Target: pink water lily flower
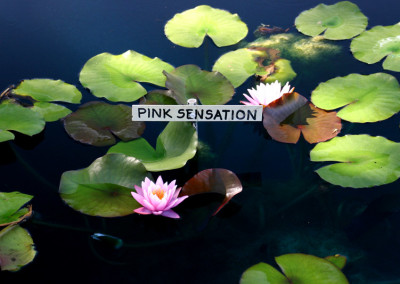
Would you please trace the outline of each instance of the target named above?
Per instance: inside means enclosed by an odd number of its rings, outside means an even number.
[[[189,196],[178,197],[181,188],[177,188],[175,184],[175,180],[170,183],[164,183],[160,175],[155,183],[146,177],[142,183],[142,187],[135,185],[136,192],[131,192],[134,199],[143,206],[139,208],[134,210],[134,212],[145,215],[149,214],[160,215],[171,218],[181,218],[178,214],[170,209],[181,203],[181,202]]]
[[[269,105],[272,102],[278,99],[287,93],[292,93],[294,90],[294,88],[290,89],[290,84],[289,86],[288,81],[281,90],[281,84],[277,80],[273,83],[262,83],[255,87],[257,88],[248,89],[250,96],[243,94],[248,101],[242,101],[240,102],[246,105],[262,105],[265,107]]]

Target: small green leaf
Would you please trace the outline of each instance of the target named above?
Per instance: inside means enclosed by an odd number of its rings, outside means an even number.
[[[387,56],[383,63],[383,69],[400,72],[400,24],[389,26],[378,26],[374,27],[370,30],[364,32],[359,36],[352,40],[350,48],[355,58],[365,63],[372,64],[377,62]]]
[[[0,130],[0,142],[8,141],[9,140],[13,140],[15,138],[14,134],[8,131],[2,130]]]
[[[270,265],[265,263],[261,262],[247,269],[242,275],[240,280],[240,284],[291,284],[286,277],[276,269]]]
[[[333,184],[345,187],[361,188],[381,185],[393,182],[400,177],[400,144],[386,139],[382,137],[372,137],[368,135],[347,135],[343,137],[336,137],[329,141],[320,143],[316,145],[310,154],[311,160],[315,162],[334,161],[339,162],[321,168],[316,171],[321,178]]]
[[[347,258],[346,257],[342,255],[336,254],[337,255],[328,256],[324,258],[326,259],[335,265],[341,270],[345,267],[347,260]]]
[[[344,77],[339,77],[332,79],[320,84],[312,93],[311,100],[316,106],[323,109],[330,110],[345,106],[344,108],[338,111],[337,115],[343,119],[353,122],[374,122],[386,119],[400,111],[400,87],[396,78],[388,74],[382,73],[377,73],[369,75],[350,74]]]
[[[151,177],[141,162],[137,159],[120,154],[109,154],[95,160],[89,167],[80,170],[64,172],[61,178],[60,185],[60,195],[65,202],[74,209],[81,212],[92,216],[113,217],[123,216],[134,213],[132,211],[140,206],[131,195],[135,185],[140,185],[145,177]]]
[[[45,102],[35,102],[33,107],[31,109],[41,114],[45,120],[47,122],[51,122],[56,121],[66,116],[71,113],[71,110],[63,106],[57,104]]]
[[[283,86],[286,82],[288,82],[294,79],[297,75],[294,71],[289,60],[285,59],[278,59],[273,63],[274,65],[274,72],[264,78],[262,76],[261,81],[265,83],[272,83],[276,81],[280,82]]]
[[[274,258],[286,276],[289,280],[289,283],[298,284],[347,284],[349,283],[344,274],[333,264],[328,260],[311,255],[296,253],[291,254],[287,254]]]
[[[109,149],[108,153],[121,153],[139,159],[144,165],[148,171],[161,171],[175,169],[183,167],[189,159],[193,158],[196,152],[197,146],[197,134],[195,129],[190,122],[170,122],[159,136],[157,140],[156,150],[143,138],[141,138],[128,142],[120,142]]]
[[[29,212],[25,209],[19,209],[24,205],[31,200],[33,196],[25,194],[18,192],[0,192],[0,226],[8,225],[10,223],[18,221],[23,216]]]
[[[78,89],[74,86],[66,83],[60,80],[42,79],[32,79],[30,80],[23,80],[13,91],[13,93],[22,96],[27,96],[31,97],[37,101],[44,102],[58,101],[62,102],[75,103],[80,103],[82,96]]]
[[[7,227],[0,231],[0,266],[2,271],[17,271],[24,266],[29,263],[33,260],[36,254],[33,241],[28,231],[24,229],[17,225],[12,225]]]
[[[235,44],[241,40],[247,35],[248,31],[246,24],[242,22],[237,14],[232,14],[227,11],[219,9],[216,9],[206,5],[202,5],[175,15],[165,26],[165,34],[169,40],[178,45],[186,47],[199,47],[202,43],[206,35],[210,36],[218,47],[231,45]]]
[[[223,75],[218,72],[212,72],[201,70],[197,65],[183,65],[170,72],[164,72],[167,79],[166,82],[166,87],[173,91],[174,97],[179,104],[186,104],[188,99],[194,98],[201,101],[200,102],[206,105],[223,104],[227,103],[232,97],[234,93],[234,88],[230,82]]]
[[[0,106],[0,131],[1,129],[0,135],[3,139],[12,138],[12,133],[3,131],[8,130],[13,130],[31,136],[36,134],[42,131],[45,125],[45,122],[42,115],[29,108],[25,108],[20,105],[12,103],[5,103],[3,102]]]
[[[368,22],[368,18],[361,12],[356,4],[348,1],[344,1],[331,5],[320,4],[313,8],[302,12],[295,20],[295,24],[297,29],[304,34],[311,36],[316,36],[324,32],[324,36],[326,39],[335,40],[349,39],[363,32],[367,26]]]
[[[102,97],[115,102],[119,101],[130,102],[138,99],[148,92],[137,82],[142,82],[149,83],[163,87],[165,86],[165,77],[162,72],[164,71],[171,72],[174,67],[158,58],[150,58],[131,50],[129,50],[124,53],[119,55],[114,55],[107,53],[103,53],[95,56],[88,60],[80,73],[80,81],[83,86],[89,89],[97,97]]]

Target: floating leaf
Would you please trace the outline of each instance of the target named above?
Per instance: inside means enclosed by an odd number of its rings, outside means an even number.
[[[359,188],[376,186],[393,182],[400,177],[400,144],[386,139],[382,137],[372,137],[368,135],[347,135],[343,137],[337,137],[327,142],[320,143],[314,147],[310,154],[311,160],[316,162],[331,161],[337,161],[338,163],[332,164],[321,168],[316,171],[321,178],[333,184],[348,187]]]
[[[307,99],[297,93],[292,93],[286,95],[275,103],[265,108],[263,112],[263,125],[273,139],[280,142],[287,143],[297,143],[302,132],[306,141],[313,143],[324,141],[336,136],[340,131],[342,126],[341,123],[340,118],[337,117],[335,112],[327,112],[317,108],[310,103],[307,103]]]
[[[18,223],[26,217],[31,214],[31,210],[24,208],[21,209],[22,206],[31,200],[33,196],[20,193],[21,192],[0,192],[0,226],[11,225],[9,224]]]
[[[108,154],[95,160],[89,167],[79,170],[64,172],[61,178],[60,185],[60,195],[65,202],[74,209],[83,213],[93,216],[112,217],[123,216],[134,213],[132,211],[140,206],[131,195],[131,191],[134,189],[134,185],[140,185],[145,177],[151,177],[141,162],[137,159],[120,154]]]
[[[31,109],[41,114],[45,120],[46,122],[50,122],[59,120],[59,119],[64,117],[71,113],[71,112],[72,111],[67,108],[60,105],[46,102],[35,102],[33,107]]]
[[[234,196],[242,191],[242,185],[240,181],[236,175],[232,172],[228,170],[215,168],[216,169],[210,169],[204,170],[198,173],[185,183],[180,194],[181,196],[186,195],[192,195],[204,193],[218,193],[224,195],[225,197],[222,203],[213,215],[216,215]]]
[[[254,56],[256,56],[259,52],[255,50],[245,48],[241,48],[224,54],[216,61],[212,69],[214,71],[218,71],[228,79],[232,84],[236,88],[245,82],[248,78],[256,73],[258,69],[258,63],[254,61]]]
[[[328,256],[324,258],[326,259],[332,263],[336,266],[341,270],[343,269],[346,264],[347,260],[347,258],[346,257],[342,255],[336,254],[337,255]]]
[[[388,118],[400,111],[400,87],[395,77],[384,73],[376,73],[369,75],[350,74],[344,77],[339,77],[332,79],[320,84],[312,93],[311,100],[317,107],[329,110],[341,107],[346,106],[338,112],[338,116],[346,120],[353,122],[373,122],[383,120]]]
[[[210,36],[218,47],[231,45],[235,44],[241,40],[247,35],[248,31],[246,24],[242,22],[237,14],[232,14],[227,11],[219,9],[216,9],[206,5],[202,5],[175,15],[165,26],[165,34],[169,40],[178,45],[186,47],[199,47],[202,43],[206,35]]]
[[[32,261],[36,254],[33,241],[31,237],[28,232],[24,229],[17,225],[12,225],[7,227],[0,231],[0,266],[2,271],[16,271]]]
[[[158,58],[150,58],[131,50],[129,50],[124,53],[119,55],[114,55],[107,53],[103,53],[95,56],[88,60],[80,73],[80,81],[83,86],[90,89],[93,94],[97,97],[103,97],[111,101],[121,101],[130,102],[138,99],[148,92],[137,82],[143,82],[165,87],[165,76],[161,73],[164,71],[171,72],[174,67]]]
[[[96,146],[105,146],[115,144],[116,140],[114,135],[124,141],[128,141],[137,138],[143,133],[145,126],[144,122],[132,122],[132,112],[131,108],[125,105],[113,105],[102,102],[90,102],[83,105],[75,112],[67,116],[64,121],[64,126],[68,134],[74,139],[80,142]]]
[[[173,91],[174,97],[179,104],[187,104],[187,99],[195,98],[205,105],[213,105],[224,104],[230,100],[234,93],[234,88],[230,82],[223,75],[218,72],[212,72],[201,70],[197,65],[183,65],[170,72],[163,72],[167,78],[166,83],[167,88]]]
[[[20,105],[12,103],[5,103],[3,102],[0,106],[0,142],[13,139],[14,135],[6,130],[13,130],[31,136],[36,134],[42,131],[45,125],[45,122],[42,116],[38,113],[28,108],[25,108]]]
[[[387,56],[383,63],[383,69],[400,72],[400,23],[392,26],[378,26],[374,27],[370,30],[364,32],[359,36],[352,40],[350,48],[355,58],[363,62],[370,64],[376,63],[386,56]]]
[[[265,263],[261,262],[247,269],[242,275],[240,280],[240,284],[290,284],[289,280],[281,273],[276,269],[270,265]]]
[[[140,104],[147,105],[176,105],[177,103],[173,97],[172,91],[170,90],[155,90],[148,93],[143,97],[140,100]]]
[[[197,144],[197,132],[190,122],[169,122],[166,127],[157,139],[157,144],[155,150],[143,137],[129,142],[120,142],[109,149],[108,153],[121,153],[139,159],[144,165],[148,171],[159,171],[175,169],[183,167],[189,159],[193,158],[196,152]]]
[[[66,83],[60,80],[44,79],[32,79],[30,80],[23,80],[13,91],[13,93],[22,96],[28,96],[32,98],[37,101],[44,102],[58,101],[62,102],[75,103],[80,103],[82,96],[78,89],[74,86]]]
[[[97,241],[100,243],[117,250],[118,249],[119,249],[124,245],[123,240],[117,237],[110,235],[99,233],[94,233],[91,237],[92,239]]]
[[[262,73],[258,73],[258,75],[262,75],[260,81],[266,83],[272,83],[276,81],[278,81],[283,85],[287,82],[288,82],[294,79],[297,75],[292,68],[289,60],[285,59],[279,59],[270,65],[272,65],[271,71],[263,75]]]
[[[361,33],[366,29],[368,22],[367,18],[359,9],[357,5],[348,1],[344,1],[331,5],[320,4],[313,8],[302,12],[295,20],[295,24],[297,29],[304,34],[311,36],[316,36],[324,32],[324,36],[326,39],[335,40],[349,39]]]
[[[298,284],[306,283],[309,284],[347,284],[349,283],[344,274],[333,264],[328,260],[311,255],[296,253],[291,254],[286,254],[275,258],[276,261],[288,279],[289,279],[289,283]]]

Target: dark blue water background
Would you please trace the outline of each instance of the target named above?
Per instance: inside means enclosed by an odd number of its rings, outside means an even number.
[[[18,191],[33,195],[34,220],[23,224],[32,234],[38,253],[34,261],[17,273],[0,272],[0,283],[20,283],[39,279],[43,283],[190,283],[237,283],[245,269],[261,261],[272,263],[274,257],[285,253],[300,252],[322,256],[338,253],[348,256],[348,264],[344,271],[352,283],[400,283],[399,260],[400,216],[395,205],[390,205],[388,200],[398,200],[399,182],[371,189],[346,189],[325,184],[313,171],[318,165],[310,163],[308,153],[312,147],[303,141],[296,145],[286,145],[265,139],[263,129],[254,124],[232,123],[199,123],[199,138],[210,149],[202,152],[184,168],[164,173],[168,180],[177,179],[180,186],[198,171],[211,167],[227,168],[238,174],[245,188],[216,218],[208,219],[221,200],[218,196],[192,198],[180,206],[178,211],[183,218],[179,221],[139,215],[107,220],[82,215],[64,204],[56,191],[62,172],[86,167],[108,150],[84,145],[69,138],[60,122],[47,123],[44,132],[31,138],[19,134],[14,142],[0,143],[0,191]],[[203,68],[210,67],[217,58],[232,47],[218,49],[210,41],[198,49],[189,49],[173,45],[164,35],[164,25],[176,13],[204,4],[238,13],[249,28],[248,42],[254,39],[252,32],[262,23],[290,28],[295,33],[294,19],[302,11],[316,6],[321,1],[313,0],[182,1],[64,0],[4,1],[0,1],[0,75],[0,89],[18,83],[21,79],[40,78],[61,79],[80,88],[83,94],[83,102],[98,100],[79,85],[78,75],[85,62],[93,56],[103,52],[119,54],[131,49],[151,57],[158,57],[173,65],[196,64]],[[382,72],[381,63],[369,66],[354,59],[349,50],[350,41],[340,41],[344,51],[332,60],[305,70],[294,69],[299,75],[292,83],[299,93],[307,97],[318,84],[331,78],[355,72],[363,74]],[[369,20],[369,28],[376,25],[391,25],[400,21],[398,0],[364,1],[355,1]],[[398,114],[384,122],[352,126],[345,122],[343,133],[379,135],[400,142]],[[93,232],[102,232],[121,237],[128,246],[116,251],[89,238]],[[144,137],[153,143],[165,124],[148,122]],[[237,91],[232,103],[238,104],[243,92],[254,83],[250,80]],[[338,1],[323,1],[330,5]]]

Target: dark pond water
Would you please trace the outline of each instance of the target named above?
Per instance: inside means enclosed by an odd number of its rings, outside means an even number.
[[[106,219],[86,216],[73,210],[62,201],[57,191],[62,172],[88,167],[92,161],[106,153],[107,148],[86,146],[69,138],[60,122],[47,123],[43,132],[31,138],[18,134],[15,141],[0,143],[0,191],[18,191],[33,195],[34,218],[23,225],[32,234],[38,253],[33,262],[16,273],[0,272],[0,283],[6,283],[39,280],[43,283],[209,283],[238,283],[243,270],[261,261],[274,263],[274,257],[286,253],[302,252],[322,257],[338,253],[348,256],[348,264],[344,270],[351,283],[400,283],[398,264],[400,260],[400,215],[396,206],[389,207],[389,201],[399,200],[399,181],[380,187],[365,189],[353,189],[331,186],[320,179],[313,171],[320,166],[309,162],[310,145],[303,141],[295,145],[286,145],[265,138],[264,129],[253,123],[199,123],[199,138],[210,149],[199,154],[183,168],[162,173],[169,180],[176,179],[180,185],[201,170],[213,167],[229,169],[238,175],[244,186],[243,192],[235,197],[216,217],[209,217],[222,199],[217,196],[192,197],[179,207],[180,220],[134,215],[122,218]],[[78,75],[85,62],[93,56],[103,52],[118,54],[130,49],[151,57],[158,57],[174,65],[196,64],[204,68],[211,66],[218,57],[233,48],[217,48],[209,41],[207,59],[204,48],[188,49],[174,45],[164,37],[164,25],[176,13],[204,4],[237,13],[249,27],[248,42],[254,39],[252,32],[262,23],[290,28],[295,33],[294,19],[302,11],[316,6],[320,0],[198,1],[143,1],[22,0],[4,1],[0,1],[0,19],[0,87],[4,88],[23,79],[38,78],[61,79],[78,87],[83,93],[83,102],[98,100],[79,84]],[[293,64],[298,76],[292,83],[298,92],[307,97],[318,84],[331,78],[352,73],[368,74],[382,71],[381,63],[369,66],[354,59],[349,50],[350,41],[340,41],[344,51],[335,57],[301,71]],[[364,1],[354,1],[369,19],[369,28],[378,25],[392,25],[400,21],[398,0]],[[399,142],[399,115],[379,123],[358,125],[344,124],[343,133],[380,135]],[[105,244],[93,241],[90,237],[96,231],[120,237],[127,245],[115,251]],[[148,123],[144,137],[153,142],[163,128],[164,123]],[[238,89],[232,103],[237,104],[246,90],[254,84],[250,79]],[[324,1],[326,5],[338,1]],[[399,78],[399,74],[385,71]]]

